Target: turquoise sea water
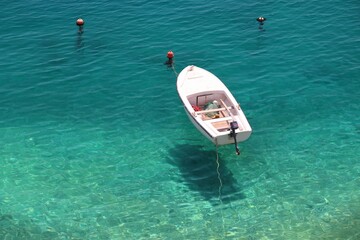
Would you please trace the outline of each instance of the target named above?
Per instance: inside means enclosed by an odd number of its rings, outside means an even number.
[[[201,0],[165,1],[126,0],[122,1],[63,1],[56,3],[38,0],[27,2],[1,1],[0,6],[0,50],[0,239],[360,239],[360,166],[359,155],[360,141],[360,5],[358,0],[334,1],[205,1]],[[188,65],[193,64],[213,72],[226,84],[240,103],[253,129],[251,138],[239,146],[242,153],[238,158],[232,146],[219,147],[219,180],[217,172],[216,148],[192,126],[186,116],[176,91],[176,74],[164,65],[169,49],[175,52],[175,69],[177,73]],[[81,16],[85,21],[84,33],[79,36],[75,22]],[[267,19],[261,31],[255,19],[263,14]]]

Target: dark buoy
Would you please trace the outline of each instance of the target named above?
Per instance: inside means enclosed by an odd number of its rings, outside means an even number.
[[[265,23],[263,22],[266,21],[266,18],[265,18],[261,16],[256,19],[260,24],[261,24]]]
[[[261,16],[256,19],[259,23],[259,29],[262,29],[262,25],[264,25],[264,23],[266,20],[266,18]]]
[[[167,56],[168,60],[164,63],[167,65],[169,66],[167,67],[171,67],[173,66],[173,62],[174,54],[172,51],[168,51],[167,54]]]
[[[82,33],[83,31],[84,20],[80,18],[78,20],[77,18],[76,24],[79,28],[79,33]]]

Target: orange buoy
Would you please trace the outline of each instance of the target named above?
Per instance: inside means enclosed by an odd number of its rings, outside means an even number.
[[[77,19],[76,24],[78,27],[79,25],[79,27],[84,25],[84,20],[80,18],[78,19]]]
[[[171,51],[170,50],[167,54],[167,56],[170,60],[171,59],[174,57],[174,53]]]

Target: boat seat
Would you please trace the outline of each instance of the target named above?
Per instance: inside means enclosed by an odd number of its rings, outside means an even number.
[[[218,111],[223,111],[227,109],[225,108],[218,108],[216,109],[202,110],[194,112],[197,114],[197,115],[205,113],[215,112]]]
[[[226,131],[230,129],[230,125],[229,122],[232,121],[232,117],[226,116],[228,117],[223,117],[212,119],[211,119],[204,121],[210,124],[218,131],[223,132],[221,131]]]
[[[232,120],[232,117],[220,117],[218,118],[217,118],[206,120],[206,122],[215,123],[215,122],[228,121]]]
[[[214,128],[215,128],[219,131],[225,131],[230,129],[230,126],[228,121],[225,120],[221,121],[213,122],[211,123]]]

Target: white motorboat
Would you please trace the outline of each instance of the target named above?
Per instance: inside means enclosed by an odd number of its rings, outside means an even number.
[[[239,104],[224,84],[213,74],[199,67],[191,65],[183,69],[177,77],[177,89],[179,96],[183,103],[186,112],[190,120],[201,133],[216,145],[235,144],[236,153],[240,154],[237,143],[247,140],[252,132],[252,130]]]

